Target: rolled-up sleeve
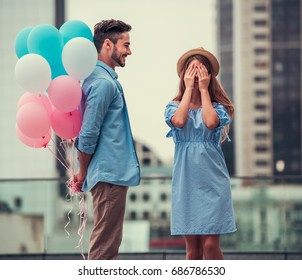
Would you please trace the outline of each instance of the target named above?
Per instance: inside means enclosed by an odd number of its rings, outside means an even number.
[[[218,128],[221,128],[231,123],[231,119],[228,114],[226,108],[221,104],[217,104],[213,106],[216,111],[220,121]]]
[[[85,108],[82,108],[83,116],[83,121],[79,136],[76,142],[76,146],[79,151],[89,154],[94,154],[97,144],[100,133],[100,129],[104,120],[104,118],[112,101],[114,100],[116,94],[114,85],[109,81],[105,79],[98,79],[91,84],[87,89],[86,96]]]
[[[165,117],[165,121],[169,127],[174,129],[176,127],[172,124],[171,120],[173,116],[174,115],[176,110],[177,110],[179,105],[177,105],[179,104],[175,102],[171,102],[169,103],[168,103],[165,109],[164,115]]]

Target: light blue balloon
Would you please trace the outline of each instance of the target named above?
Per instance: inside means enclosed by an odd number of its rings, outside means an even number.
[[[61,34],[64,42],[64,46],[70,39],[72,39],[76,37],[83,37],[93,42],[93,36],[92,32],[88,26],[88,25],[83,22],[79,20],[70,20],[66,22],[60,27],[59,31]]]
[[[59,76],[64,75],[68,75],[63,65],[61,59],[59,62],[53,65],[51,65],[51,70],[52,76],[51,78],[52,80]]]
[[[32,29],[28,37],[27,42],[28,49],[30,53],[35,53],[40,55],[44,57],[48,61],[51,66],[57,64],[61,59],[61,55],[64,44],[63,45],[63,40],[61,34],[57,28],[52,25],[48,24],[40,24]]]
[[[27,41],[29,34],[33,28],[34,27],[27,27],[20,30],[15,39],[15,51],[18,58],[20,58],[25,55],[29,53],[27,45]]]

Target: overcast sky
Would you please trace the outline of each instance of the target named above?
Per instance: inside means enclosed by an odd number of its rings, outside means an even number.
[[[116,68],[119,78],[124,90],[129,112],[133,135],[135,139],[146,144],[165,162],[172,162],[174,147],[172,138],[166,138],[166,134],[169,130],[164,121],[164,112],[166,104],[177,94],[178,82],[178,77],[176,73],[176,63],[181,54],[190,49],[201,46],[217,54],[216,37],[216,21],[215,0],[114,0],[110,1],[92,0],[66,0],[66,20],[76,19],[84,21],[92,30],[94,24],[102,20],[111,18],[123,20],[131,25],[133,29],[130,33],[132,55],[128,57],[124,68]]]

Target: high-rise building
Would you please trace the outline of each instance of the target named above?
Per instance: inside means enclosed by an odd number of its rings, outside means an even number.
[[[287,0],[289,1],[272,0],[271,5],[271,38],[272,48],[271,55],[272,61],[271,65],[272,81],[272,109],[273,137],[272,141],[273,155],[273,174],[301,175],[302,165],[302,160],[301,117],[301,79],[302,69],[301,50],[302,44],[301,21],[302,9],[301,0]]]
[[[301,175],[302,154],[301,131],[301,16],[301,0],[217,0],[217,8],[219,49],[221,65],[221,81],[227,91],[230,95],[235,105],[235,115],[233,127],[233,143],[230,147],[226,146],[226,160],[230,170],[234,170],[234,174],[241,176]]]

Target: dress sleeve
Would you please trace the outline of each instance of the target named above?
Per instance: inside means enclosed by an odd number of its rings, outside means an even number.
[[[178,108],[178,103],[174,102],[169,102],[166,107],[164,115],[165,115],[165,121],[170,128],[175,129],[175,128],[171,121],[172,118],[175,113],[175,112]]]
[[[214,108],[216,111],[218,115],[220,122],[218,127],[216,128],[221,128],[231,123],[231,119],[228,114],[226,108],[221,104],[214,104]]]

